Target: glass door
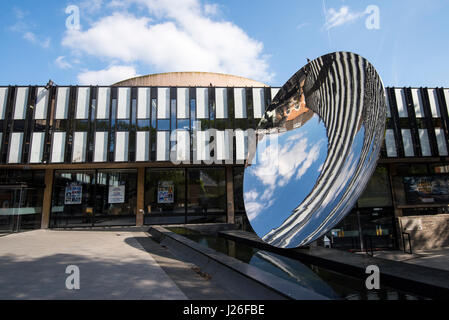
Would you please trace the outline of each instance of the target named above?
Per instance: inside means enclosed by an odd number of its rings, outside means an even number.
[[[25,186],[0,186],[0,233],[20,232],[24,230],[32,230],[40,227],[41,214],[42,210],[42,205],[43,189],[39,188],[32,188]]]

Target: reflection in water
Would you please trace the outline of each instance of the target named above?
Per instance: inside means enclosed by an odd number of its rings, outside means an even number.
[[[244,180],[244,196],[247,215],[255,232],[267,243],[282,248],[291,248],[306,245],[324,235],[348,213],[363,191],[376,166],[384,135],[386,114],[386,102],[383,84],[374,67],[365,59],[355,54],[343,52],[338,52],[315,59],[295,74],[283,87],[273,101],[259,125],[257,141],[250,141],[250,150]]]
[[[365,284],[365,279],[360,279],[351,277],[323,268],[277,254],[254,248],[244,244],[220,237],[200,234],[199,232],[183,228],[170,227],[168,229],[207,247],[227,255],[291,282],[310,289],[329,298],[334,299],[368,300],[372,299],[377,300],[414,300],[423,298],[409,294],[384,286],[379,290],[367,291]]]

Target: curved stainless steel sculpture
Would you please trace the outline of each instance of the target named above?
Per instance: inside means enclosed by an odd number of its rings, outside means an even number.
[[[247,214],[253,229],[266,242],[279,248],[292,248],[307,245],[327,233],[350,211],[363,191],[375,169],[385,133],[386,105],[384,86],[374,67],[361,56],[346,52],[335,52],[321,57],[309,63],[295,74],[282,88],[273,100],[260,123],[256,135],[249,137],[249,154],[244,175],[244,197]]]

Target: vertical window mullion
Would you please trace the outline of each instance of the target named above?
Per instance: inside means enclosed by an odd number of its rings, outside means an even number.
[[[415,111],[414,107],[414,103],[418,103],[418,101],[413,101],[412,92],[411,93],[411,88],[407,88],[404,92],[407,105],[407,109],[409,125],[410,127],[411,135],[415,157],[422,157],[422,150],[419,137],[419,133],[418,131]]]
[[[128,145],[129,143],[128,154],[128,162],[135,162],[136,158],[136,153],[137,143],[136,139],[137,125],[137,113],[138,99],[137,88],[133,87],[131,89],[130,100],[131,98],[130,105],[130,131]]]
[[[87,134],[85,150],[86,154],[84,161],[89,163],[93,161],[93,137],[92,137],[95,124],[96,111],[98,104],[98,86],[94,87],[90,86],[90,92],[88,112],[88,119]],[[95,101],[95,107],[94,104],[94,99]]]
[[[28,92],[28,100],[26,106],[25,116],[24,133],[22,145],[21,163],[29,163],[29,158],[31,146],[31,137],[33,130],[34,115],[34,111],[36,106],[36,95],[37,88],[30,86]]]
[[[393,125],[393,129],[398,157],[403,158],[404,156],[404,149],[401,130],[399,124],[399,115],[396,100],[396,96],[394,88],[389,88],[391,89],[387,89],[387,94],[389,95],[390,99],[390,106]],[[391,97],[395,97],[395,99],[391,99]]]
[[[17,87],[8,86],[8,92],[5,115],[4,119],[4,123],[2,139],[1,152],[2,152],[1,161],[3,163],[7,163],[7,157],[9,145],[9,137],[13,128],[13,117],[15,98]]]
[[[419,88],[422,99],[422,105],[424,113],[425,121],[428,133],[428,134],[432,156],[436,157],[440,157],[439,156],[438,144],[435,131],[435,127],[433,123],[433,119],[428,96],[427,88]]]
[[[449,116],[447,110],[447,104],[449,101],[447,102],[445,100],[444,93],[444,89],[442,88],[436,88],[437,92],[438,102],[437,100],[442,121],[442,128],[444,133],[447,150],[449,150]]]
[[[75,121],[75,116],[77,99],[77,95],[78,87],[76,86],[71,86],[70,89],[70,94],[68,110],[68,115],[66,133],[66,144],[64,150],[64,162],[67,163],[71,163],[71,148],[73,140],[72,134],[73,130],[73,125]]]
[[[56,95],[57,87],[51,86],[48,95],[47,114],[45,132],[44,143],[44,147],[42,161],[44,163],[50,163],[51,138],[53,131],[54,121],[56,109]]]

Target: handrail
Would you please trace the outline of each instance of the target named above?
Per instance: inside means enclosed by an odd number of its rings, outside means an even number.
[[[402,232],[403,249],[404,253],[413,254],[412,250],[411,237],[410,233],[404,232]],[[407,235],[408,236],[409,248],[409,252],[406,251],[405,244],[405,239],[404,235]]]

